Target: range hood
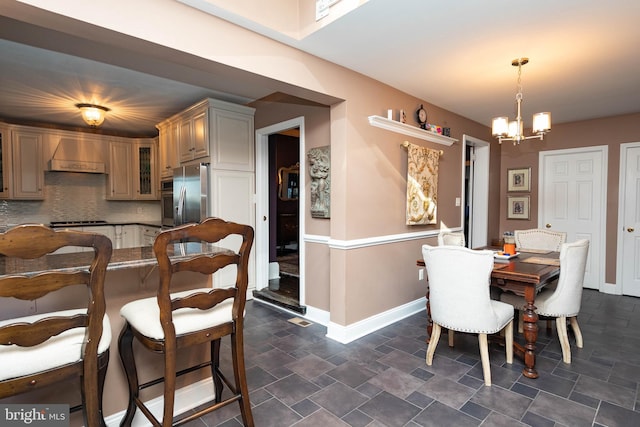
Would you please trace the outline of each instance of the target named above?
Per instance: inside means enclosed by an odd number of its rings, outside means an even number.
[[[105,145],[97,141],[84,140],[80,140],[69,138],[61,138],[58,143],[53,155],[49,162],[49,171],[55,171],[72,172],[95,173],[101,174],[105,173],[106,169],[104,160],[106,157]]]

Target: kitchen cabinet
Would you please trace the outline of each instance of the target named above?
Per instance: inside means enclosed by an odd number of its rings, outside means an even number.
[[[127,142],[111,141],[109,145],[109,171],[107,194],[106,198],[109,200],[133,200],[133,149],[132,144]]]
[[[139,234],[140,225],[123,225],[122,228],[121,244],[120,248],[126,248],[137,247],[141,246],[139,237],[140,233]]]
[[[133,248],[143,246],[152,246],[156,236],[160,233],[160,227],[135,224],[117,225],[112,225],[103,224],[78,227],[70,227],[66,229],[99,233],[107,236],[112,242],[113,249]],[[91,250],[71,247],[67,247],[58,250],[54,253],[68,253],[77,252],[83,250]]]
[[[211,161],[213,169],[219,169],[239,171],[254,171],[255,166],[254,122],[253,112],[252,108],[235,105],[231,108],[228,103],[219,104],[217,108],[211,108],[210,115],[210,126],[209,130],[212,150]]]
[[[159,195],[158,187],[159,181],[157,170],[157,143],[153,140],[138,141],[133,143],[120,141],[111,141],[109,148],[109,174],[107,194],[107,200],[159,200]]]
[[[93,226],[84,226],[80,229],[85,232],[89,232],[102,234],[108,237],[112,242],[113,249],[115,246],[115,227],[112,225],[97,225]],[[85,251],[90,251],[93,249],[87,248],[81,248]]]
[[[154,140],[144,142],[139,142],[135,143],[133,149],[134,153],[133,162],[134,175],[135,179],[134,184],[134,198],[137,200],[159,200],[159,179],[157,175],[157,165],[156,161],[157,155],[157,142]]]
[[[10,131],[4,127],[0,127],[0,199],[9,198],[11,193],[10,189],[12,184],[11,181],[11,158]]]
[[[160,227],[156,227],[143,225],[144,226],[139,226],[139,236],[140,246],[153,246],[155,239],[160,232],[161,231]]]
[[[157,126],[159,133],[159,170],[160,178],[167,178],[173,176],[173,169],[179,166],[177,146],[178,136],[180,127],[178,122],[164,122]]]
[[[12,169],[13,187],[11,197],[13,199],[36,200],[44,200],[44,176],[43,153],[43,134],[37,131],[17,129],[12,131]]]
[[[163,169],[173,165],[169,160],[175,152],[171,152],[171,145],[177,148],[177,155],[179,163],[186,163],[199,159],[204,159],[211,163],[213,169],[218,169],[253,172],[255,167],[254,126],[254,112],[253,108],[214,99],[206,99],[198,103],[160,123],[156,126],[159,130],[161,150],[168,150],[162,155]],[[167,170],[163,176],[171,176]]]
[[[209,157],[208,119],[208,110],[205,105],[194,110],[186,117],[181,120],[178,132],[178,140],[179,158],[182,163],[197,159]]]

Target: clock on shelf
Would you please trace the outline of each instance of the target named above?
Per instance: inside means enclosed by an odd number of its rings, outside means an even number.
[[[425,129],[426,129],[427,117],[427,113],[422,104],[419,107],[416,112],[416,117],[419,124],[420,128]]]

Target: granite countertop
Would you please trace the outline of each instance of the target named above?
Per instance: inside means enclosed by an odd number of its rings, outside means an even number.
[[[162,225],[160,221],[109,221],[101,223],[93,223],[75,224],[55,225],[51,228],[72,228],[77,227],[100,226],[106,226],[129,225],[135,225],[148,226],[153,227],[162,228]]]
[[[19,274],[36,274],[43,271],[54,270],[62,272],[88,268],[93,257],[92,252],[78,252],[80,253],[54,254],[35,260],[22,260],[0,256],[0,275]],[[137,268],[158,265],[152,247],[135,247],[133,248],[114,249],[107,271]],[[199,254],[207,255],[231,251],[214,245],[195,242],[174,244],[174,249],[169,251],[169,255],[172,260],[176,260],[186,257]]]
[[[55,229],[64,228],[75,228],[89,226],[106,226],[129,225],[136,225],[147,226],[152,227],[163,228],[163,227],[160,221],[137,221],[133,222],[117,221],[111,221],[107,222],[90,224],[92,223],[80,224],[55,225],[51,227]],[[9,229],[20,224],[0,224],[0,232],[5,232]],[[46,226],[50,226],[50,223],[42,224]]]

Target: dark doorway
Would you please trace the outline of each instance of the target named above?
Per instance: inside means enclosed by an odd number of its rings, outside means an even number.
[[[270,274],[268,287],[253,292],[255,297],[300,313],[305,315],[306,307],[300,305],[299,288],[300,267],[299,262],[299,192],[304,188],[303,181],[299,175],[300,156],[299,151],[299,128],[269,136],[269,235],[269,256]]]

